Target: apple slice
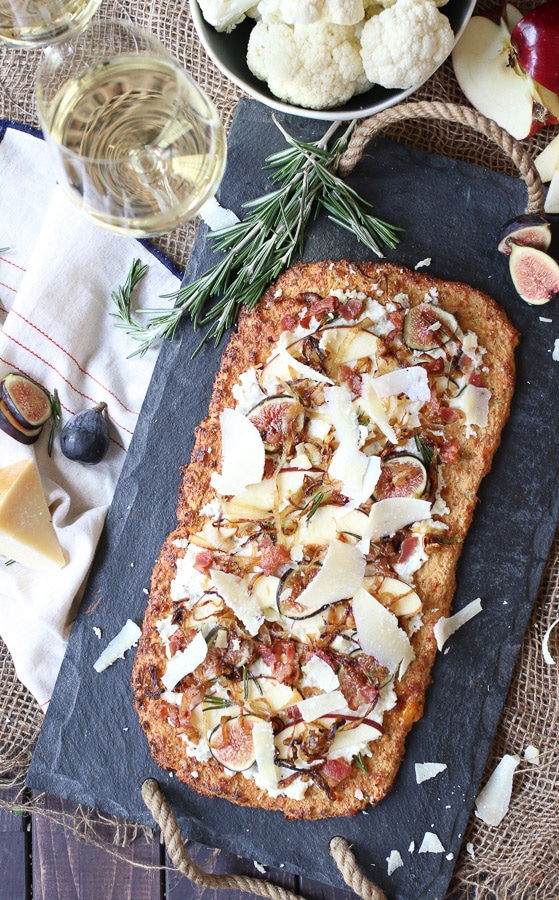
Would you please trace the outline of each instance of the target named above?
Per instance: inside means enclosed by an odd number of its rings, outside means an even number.
[[[458,83],[472,105],[480,112],[493,120],[519,140],[526,137],[532,129],[533,107],[528,81],[517,74],[509,65],[509,31],[502,21],[498,24],[483,16],[473,16],[452,53],[453,66]]]
[[[511,35],[511,44],[514,49],[518,63],[526,73],[542,86],[555,93],[559,93],[559,46],[558,42],[559,26],[559,0],[550,0],[539,5],[522,17],[513,28]]]
[[[538,155],[534,160],[536,168],[540,176],[541,180],[545,183],[551,182],[555,171],[559,163],[559,133],[550,142]]]
[[[554,171],[550,183],[544,205],[544,211],[549,214],[559,214],[559,166],[557,166]]]
[[[483,16],[473,16],[451,55],[456,77],[460,86],[470,103],[481,113],[494,121],[519,141],[531,135],[553,119],[544,105],[532,78],[511,63],[513,55],[508,25],[502,19],[498,24]]]

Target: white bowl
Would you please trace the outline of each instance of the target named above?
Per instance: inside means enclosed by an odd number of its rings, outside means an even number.
[[[369,90],[350,99],[343,106],[325,110],[317,110],[296,106],[282,101],[273,95],[265,83],[254,76],[249,69],[245,58],[250,32],[255,23],[253,19],[246,19],[229,34],[218,32],[204,20],[197,0],[190,0],[193,21],[202,45],[219,70],[228,78],[247,93],[267,106],[282,112],[307,118],[340,121],[367,117],[397,104],[418,89],[419,84],[405,90],[389,89],[376,85]],[[457,42],[472,15],[477,0],[449,0],[440,10],[447,16],[455,34],[455,43]]]

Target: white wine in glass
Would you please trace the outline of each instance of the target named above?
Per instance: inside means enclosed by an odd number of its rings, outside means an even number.
[[[45,47],[66,39],[69,33],[79,30],[85,26],[100,5],[101,0],[0,0],[0,41],[16,47]]]
[[[225,168],[226,136],[214,106],[190,76],[154,37],[129,23],[97,19],[72,41],[48,49],[39,69],[36,95],[40,121],[52,155],[58,180],[67,194],[93,222],[112,231],[139,237],[163,234],[192,218],[217,189]]]

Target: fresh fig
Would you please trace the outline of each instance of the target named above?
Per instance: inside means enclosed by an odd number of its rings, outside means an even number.
[[[403,341],[411,349],[423,351],[432,350],[448,342],[455,335],[458,325],[456,319],[452,314],[431,303],[424,302],[407,310],[405,315],[403,329]]]
[[[303,423],[303,410],[299,401],[289,394],[264,397],[246,416],[258,430],[261,436],[265,449],[271,452],[279,452],[288,443],[292,442]]]
[[[396,454],[382,460],[381,473],[375,489],[375,499],[382,499],[400,497],[420,498],[425,493],[428,483],[428,476],[426,467],[418,457],[408,454]]]
[[[7,435],[21,443],[29,445],[35,442],[41,433],[43,425],[33,428],[29,428],[21,424],[12,414],[3,400],[0,400],[0,429],[6,433]]]
[[[91,464],[99,463],[106,455],[109,445],[109,434],[107,422],[103,413],[106,407],[106,403],[102,402],[92,409],[83,411],[76,414],[68,421],[62,430],[60,437],[60,444],[63,455],[69,459]]]
[[[23,427],[32,429],[44,424],[50,417],[52,413],[52,408],[49,394],[39,385],[25,376],[15,373],[10,373],[1,381],[1,398],[12,415]]]
[[[509,264],[512,281],[520,297],[529,304],[540,305],[547,303],[559,294],[559,265],[554,259],[542,250],[533,247],[523,246],[512,243]]]
[[[249,713],[226,721],[216,726],[208,738],[209,747],[213,757],[226,768],[234,772],[240,772],[249,768],[255,761],[255,752],[252,733],[252,727],[259,718]]]
[[[511,243],[524,246],[530,246],[545,251],[549,248],[552,238],[550,224],[545,217],[538,214],[524,214],[508,221],[503,227],[501,233],[498,245],[498,250],[505,255],[510,255],[511,249]]]

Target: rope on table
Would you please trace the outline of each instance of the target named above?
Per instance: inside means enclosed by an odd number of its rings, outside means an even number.
[[[440,101],[420,101],[401,104],[359,121],[351,137],[348,147],[340,159],[338,167],[338,174],[344,177],[350,174],[357,163],[362,157],[368,141],[386,127],[405,119],[440,119],[468,126],[492,140],[510,157],[525,181],[528,193],[527,213],[543,213],[545,194],[543,185],[532,156],[518,141],[493,121],[469,107],[458,104]]]
[[[240,890],[273,900],[304,900],[299,895],[271,883],[247,876],[227,874],[218,875],[207,873],[191,860],[186,851],[178,824],[156,780],[150,778],[143,782],[141,792],[144,801],[161,831],[169,857],[176,869],[196,885],[215,890],[224,889]],[[342,837],[333,837],[330,843],[331,853],[345,881],[352,890],[365,900],[386,900],[385,894],[360,873],[354,856],[347,842]]]

